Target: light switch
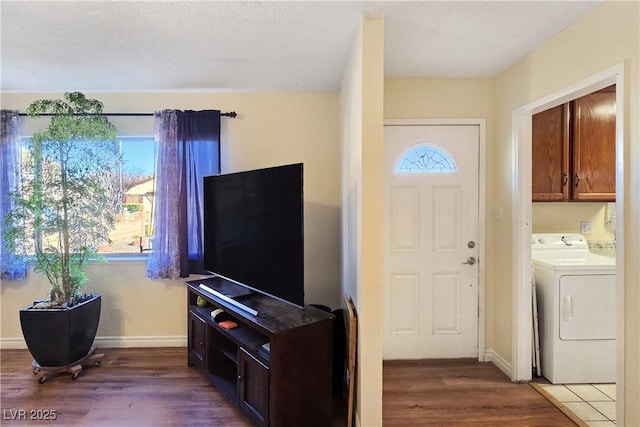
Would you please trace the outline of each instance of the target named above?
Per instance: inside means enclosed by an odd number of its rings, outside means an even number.
[[[497,206],[495,207],[494,208],[494,218],[497,220],[501,220],[503,219],[501,207]]]

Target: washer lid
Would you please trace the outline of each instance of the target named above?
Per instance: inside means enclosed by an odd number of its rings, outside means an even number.
[[[543,267],[553,270],[560,270],[568,272],[574,272],[570,274],[615,274],[616,270],[616,263],[615,258],[589,253],[585,256],[568,257],[566,256],[562,257],[546,256],[554,252],[550,252],[549,254],[545,253],[531,259],[534,266]]]
[[[532,260],[534,264],[556,269],[560,268],[570,270],[586,269],[591,270],[598,269],[615,270],[616,261],[615,258],[592,253],[589,249],[587,241],[583,235],[567,233],[543,233],[539,234],[532,234]]]

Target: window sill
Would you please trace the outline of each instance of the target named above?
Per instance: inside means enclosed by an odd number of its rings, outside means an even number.
[[[148,254],[103,254],[104,258],[109,262],[132,262],[144,261],[146,262]]]

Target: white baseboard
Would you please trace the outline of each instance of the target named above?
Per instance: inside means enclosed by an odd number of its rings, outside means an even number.
[[[139,336],[131,337],[109,336],[104,337],[96,337],[94,344],[95,347],[112,348],[150,347],[187,347],[187,336]]]
[[[512,379],[512,369],[511,365],[492,349],[485,349],[485,361],[491,362],[495,365],[507,376]]]
[[[23,338],[19,337],[20,338],[1,338],[0,341],[0,349],[26,349],[27,347],[25,342]]]
[[[94,347],[99,348],[113,348],[154,347],[187,347],[187,336],[136,336],[132,337],[114,336],[97,336],[94,341]],[[0,338],[0,349],[27,349],[26,343],[22,337],[17,338]]]

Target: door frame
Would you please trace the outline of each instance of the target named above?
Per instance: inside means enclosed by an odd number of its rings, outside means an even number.
[[[482,118],[464,118],[456,119],[453,118],[449,119],[384,119],[383,125],[388,126],[478,126],[479,130],[478,155],[478,258],[478,361],[485,361],[486,330],[486,268],[485,264],[486,244],[485,245],[486,232],[486,119]]]
[[[624,214],[627,203],[624,196],[624,64],[620,63],[512,111],[512,134],[514,151],[514,200],[515,204],[512,213],[512,226],[513,246],[515,250],[512,267],[513,276],[512,337],[512,359],[511,380],[516,381],[528,381],[532,379],[532,330],[531,326],[532,308],[531,282],[532,278],[531,259],[532,210],[532,164],[531,160],[532,138],[532,115],[539,112],[612,85],[616,83],[616,264],[616,305],[617,309],[616,328],[616,385],[617,421],[619,425],[624,425],[624,286],[625,281],[624,254],[625,239]]]

